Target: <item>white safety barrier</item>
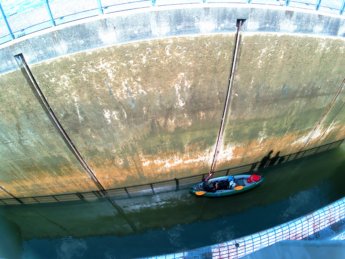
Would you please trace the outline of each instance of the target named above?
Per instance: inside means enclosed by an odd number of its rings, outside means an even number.
[[[214,258],[218,259],[223,258],[239,258],[247,255],[271,245],[284,240],[298,240],[305,239],[338,222],[345,219],[345,197],[329,205],[314,212],[278,226],[247,236],[222,243],[189,251],[173,254],[151,257],[159,259],[166,258],[170,259],[181,258]]]

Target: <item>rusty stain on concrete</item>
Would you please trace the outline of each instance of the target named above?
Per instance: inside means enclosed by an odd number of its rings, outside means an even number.
[[[231,101],[231,110],[229,114],[224,145],[242,146],[243,151],[239,151],[241,159],[237,163],[244,164],[261,157],[271,150],[280,151],[286,154],[296,152],[305,144],[305,140],[319,120],[321,115],[335,95],[340,84],[345,76],[343,68],[345,67],[345,42],[340,39],[331,39],[311,37],[301,37],[264,33],[266,34],[244,34],[233,90],[234,94]],[[304,148],[309,148],[343,138],[344,117],[340,115],[341,106],[344,102],[344,93],[337,99],[337,103],[327,117],[324,124],[320,125],[318,134],[314,134],[313,140]],[[337,132],[337,137],[333,134]]]
[[[165,180],[207,172],[211,162],[225,96],[233,47],[234,33],[179,37],[136,42],[103,48],[61,57],[32,66],[32,71],[55,113],[77,148],[93,170],[104,187],[111,188]],[[225,136],[217,169],[259,161],[270,150],[281,151],[282,155],[298,151],[303,142],[320,118],[344,76],[345,59],[345,43],[341,39],[305,37],[271,34],[244,34],[235,80],[230,112],[225,131]],[[18,197],[92,190],[96,188],[66,147],[35,99],[20,73],[17,71],[0,75],[0,114],[0,150],[2,166],[0,170],[0,182]],[[342,93],[333,109],[329,114],[308,146],[319,145],[345,138],[344,93]]]

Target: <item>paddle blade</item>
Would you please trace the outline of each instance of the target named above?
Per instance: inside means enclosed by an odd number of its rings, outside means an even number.
[[[204,195],[205,194],[207,193],[204,191],[197,191],[196,190],[195,195],[200,196]]]
[[[245,187],[243,186],[239,185],[235,187],[234,190],[239,191],[237,190],[241,190]]]

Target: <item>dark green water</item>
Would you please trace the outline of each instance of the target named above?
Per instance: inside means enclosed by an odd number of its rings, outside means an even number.
[[[290,162],[262,172],[266,180],[263,185],[249,192],[234,196],[215,199],[192,197],[187,190],[154,196],[115,201],[124,210],[126,217],[121,216],[107,201],[81,202],[28,206],[0,207],[0,258],[128,258],[158,255],[214,244],[262,230],[285,222],[315,210],[345,196],[345,145],[341,148],[301,160]],[[134,225],[137,230],[133,231],[128,222]]]

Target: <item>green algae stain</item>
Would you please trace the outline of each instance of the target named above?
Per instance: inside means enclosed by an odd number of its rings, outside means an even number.
[[[287,133],[304,131],[312,128],[320,122],[321,116],[333,98],[340,81],[344,76],[345,59],[341,57],[345,55],[345,44],[343,40],[306,37],[297,37],[284,35],[262,34],[263,35],[244,36],[235,77],[231,108],[228,118],[226,143],[233,142],[241,143],[253,139],[260,139],[260,132],[268,136],[282,136]]]
[[[93,147],[86,144],[90,138],[90,132],[94,135],[91,140],[94,145],[102,146],[112,143],[109,147],[123,150],[130,143],[136,146],[135,151],[146,154],[156,154],[160,152],[175,153],[184,153],[187,145],[193,145],[199,150],[213,145],[218,127],[222,104],[222,96],[226,90],[226,83],[228,75],[232,45],[232,38],[222,35],[215,35],[211,37],[185,37],[163,40],[147,41],[129,44],[77,54],[38,65],[33,70],[39,82],[43,87],[53,108],[61,118],[62,122],[69,131],[77,146],[84,152]],[[100,159],[105,155],[100,152],[96,157]]]
[[[131,43],[83,52],[44,62],[32,67],[33,73],[57,116],[78,149],[101,178],[115,178],[117,169],[125,179],[155,178],[155,172],[148,172],[142,164],[141,157],[182,157],[186,155],[197,160],[200,153],[214,149],[224,104],[233,50],[234,34],[171,38]],[[244,144],[256,139],[278,137],[291,133],[309,132],[315,126],[333,98],[343,77],[345,45],[343,40],[306,37],[280,36],[272,34],[261,34],[250,36],[244,34],[235,77],[230,109],[227,120],[224,144]],[[13,161],[22,159],[27,152],[36,160],[28,176],[18,172],[17,179],[33,178],[36,169],[44,171],[37,174],[47,176],[48,185],[54,183],[54,175],[70,176],[74,179],[83,175],[78,165],[35,100],[19,71],[0,76],[0,85],[9,88],[0,93],[2,120],[0,124],[2,132],[1,139],[15,139],[19,144],[15,153],[7,148],[0,148],[1,159]],[[201,162],[167,170],[159,175],[160,179],[193,173],[197,164],[200,169],[208,167],[206,159]],[[342,126],[345,121],[342,105],[343,95],[341,95],[324,121],[325,126],[335,121]],[[6,178],[11,170],[21,172],[29,160],[24,163],[0,173]],[[65,186],[60,182],[60,189],[71,190],[73,186]],[[65,169],[59,171],[64,163]],[[122,185],[120,179],[116,184]],[[29,142],[31,147],[24,146]]]

